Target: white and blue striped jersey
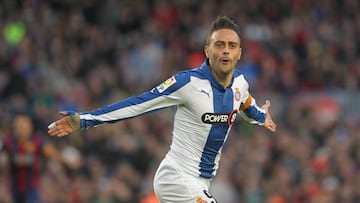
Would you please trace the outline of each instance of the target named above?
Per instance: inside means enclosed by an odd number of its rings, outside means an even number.
[[[208,178],[212,178],[216,173],[222,148],[237,114],[241,113],[241,115],[252,123],[262,125],[265,120],[266,112],[262,109],[258,107],[248,91],[248,84],[242,74],[235,70],[231,85],[226,88],[216,81],[209,68],[207,60],[201,66],[201,67],[181,72],[173,76],[155,88],[140,95],[128,98],[115,103],[92,111],[80,113],[80,128],[83,129],[96,126],[105,123],[112,123],[131,118],[156,110],[171,106],[175,106],[174,117],[174,124],[170,149],[167,155],[178,162],[184,172],[197,176]]]

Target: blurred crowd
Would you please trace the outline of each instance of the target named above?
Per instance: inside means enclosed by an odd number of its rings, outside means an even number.
[[[227,0],[185,0],[177,1],[155,0],[144,1],[138,0],[1,0],[0,5],[0,141],[7,135],[12,133],[12,117],[17,112],[26,112],[32,119],[35,132],[65,155],[76,155],[78,163],[75,167],[69,167],[55,160],[44,158],[40,179],[39,190],[44,203],[136,203],[155,202],[147,199],[152,193],[152,178],[158,164],[168,150],[171,139],[173,109],[169,108],[126,121],[82,131],[74,135],[61,138],[47,137],[47,124],[61,117],[56,113],[61,110],[87,111],[151,89],[178,71],[199,66],[204,60],[203,49],[209,24],[219,15],[227,15],[238,23],[242,32],[243,56],[238,66],[250,83],[250,90],[260,105],[268,98],[272,103],[271,110],[279,130],[274,134],[270,134],[260,127],[250,125],[239,119],[235,125],[224,149],[219,171],[210,190],[220,203],[356,203],[360,202],[360,84],[360,5],[358,0],[253,0],[249,1]],[[0,203],[13,203],[9,191],[10,177],[4,151],[0,151]]]

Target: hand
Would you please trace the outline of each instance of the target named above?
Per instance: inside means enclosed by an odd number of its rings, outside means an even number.
[[[276,125],[273,121],[269,111],[268,110],[271,104],[269,100],[266,100],[265,104],[261,107],[266,111],[266,116],[264,124],[264,127],[273,132],[277,131],[276,130]]]
[[[51,136],[56,136],[60,137],[71,134],[79,130],[80,128],[80,117],[78,113],[69,111],[60,111],[59,114],[66,117],[64,117],[54,122],[49,125],[48,128],[49,128],[48,133]]]

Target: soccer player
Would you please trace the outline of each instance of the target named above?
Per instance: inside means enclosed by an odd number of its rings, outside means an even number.
[[[40,176],[42,168],[42,162],[44,154],[47,158],[51,158],[58,161],[62,161],[60,153],[50,144],[44,141],[44,139],[38,134],[34,133],[34,128],[32,118],[26,114],[18,113],[13,117],[11,134],[6,135],[2,141],[4,146],[0,147],[0,152],[5,151],[9,165],[9,170],[13,202],[18,203],[42,203],[39,192]]]
[[[158,168],[154,180],[154,190],[159,201],[163,203],[172,202],[190,203],[201,202],[215,203],[216,201],[208,191],[212,179],[216,174],[222,148],[226,140],[235,118],[239,114],[251,123],[261,125],[273,132],[276,130],[276,125],[273,121],[269,112],[270,101],[266,101],[262,108],[258,107],[253,97],[249,94],[247,82],[242,74],[235,68],[242,52],[239,27],[235,22],[225,16],[216,19],[211,26],[204,49],[206,59],[202,65],[198,68],[181,72],[171,77],[156,87],[140,95],[128,98],[92,111],[78,113],[65,111],[60,112],[64,117],[50,124],[48,132],[50,136],[62,136],[70,134],[81,129],[86,129],[106,123],[112,123],[135,117],[156,110],[175,105],[174,124],[170,149]]]

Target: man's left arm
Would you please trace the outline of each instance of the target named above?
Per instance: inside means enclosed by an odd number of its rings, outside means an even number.
[[[253,124],[257,124],[263,126],[272,132],[276,132],[276,125],[272,119],[271,115],[269,111],[269,108],[271,105],[270,101],[268,100],[267,99],[265,103],[261,108],[257,106],[255,99],[249,94],[246,100],[240,107],[240,115],[246,120]]]

